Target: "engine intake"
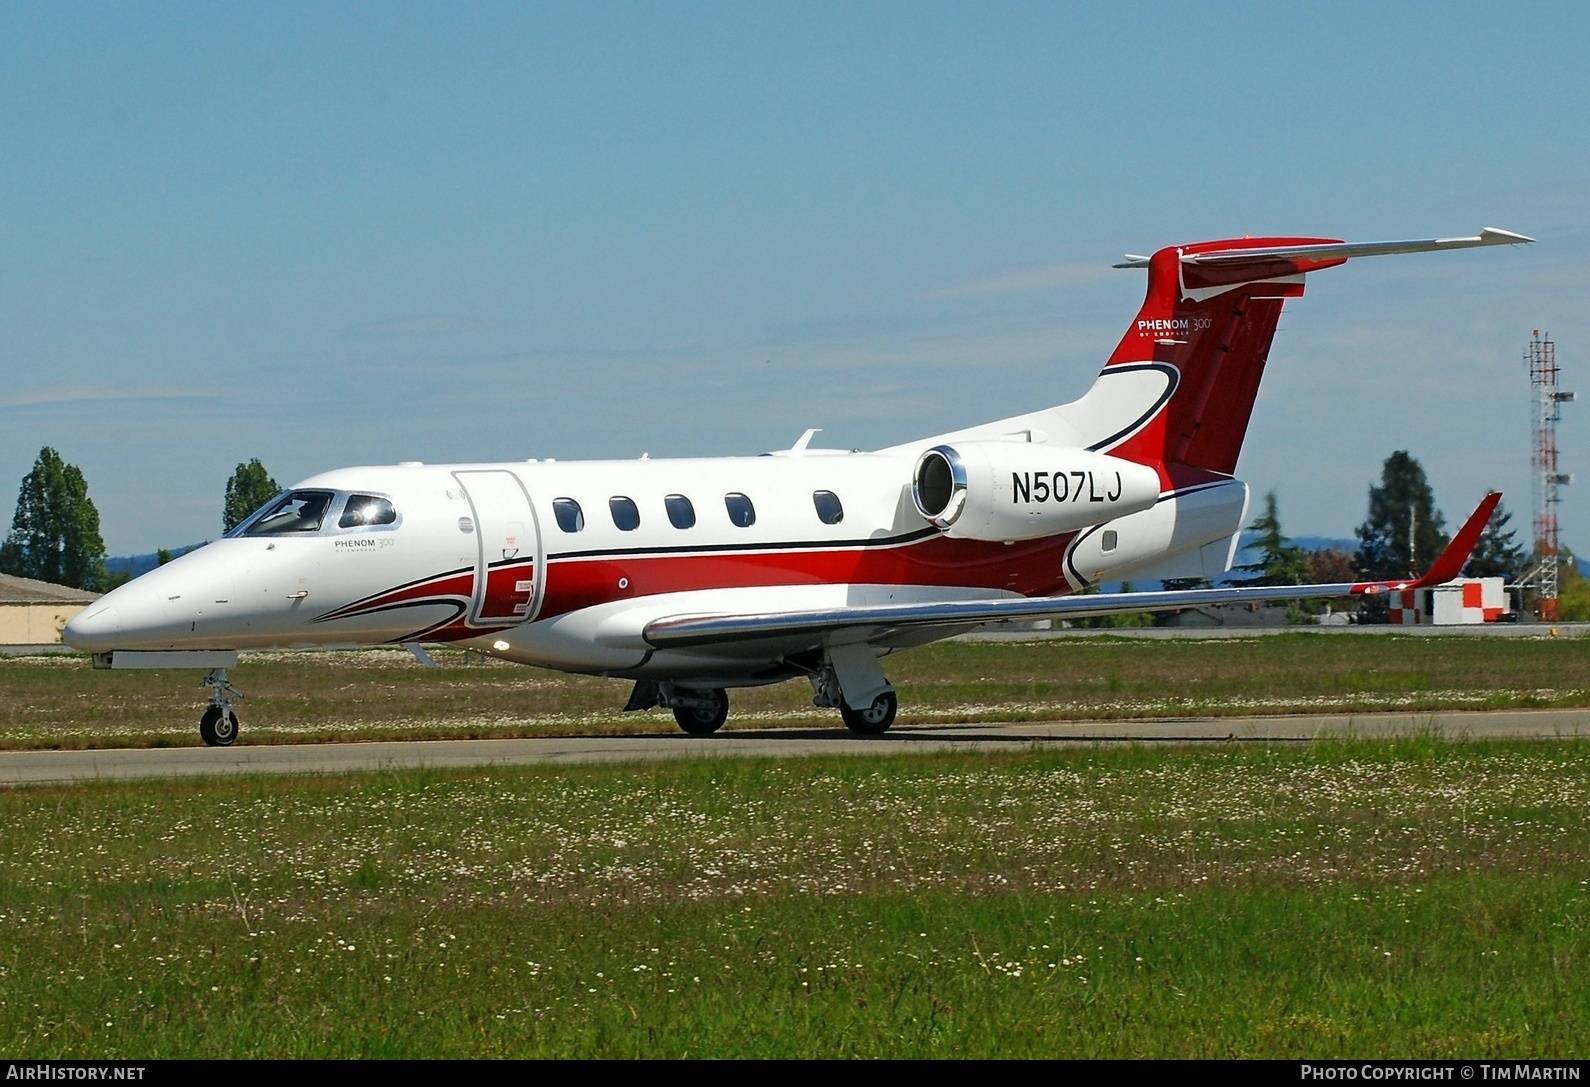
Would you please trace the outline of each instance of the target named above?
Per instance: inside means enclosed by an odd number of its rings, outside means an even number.
[[[1085,528],[1154,506],[1161,492],[1158,472],[1150,467],[1098,453],[1022,442],[984,442],[937,446],[922,453],[913,472],[913,501],[919,513],[951,537],[994,541],[1032,539]]]

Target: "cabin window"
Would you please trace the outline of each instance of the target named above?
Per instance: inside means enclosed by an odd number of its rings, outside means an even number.
[[[390,501],[381,497],[355,494],[349,498],[338,523],[339,528],[354,528],[394,524],[397,518],[396,510]]]
[[[1116,530],[1105,530],[1102,534],[1102,541],[1101,548],[1103,552],[1107,554],[1113,552],[1118,547],[1118,535]]]
[[[813,501],[819,519],[825,524],[832,525],[840,523],[843,518],[843,511],[842,504],[837,495],[830,491],[820,490],[813,493]]]
[[[330,491],[293,491],[282,496],[264,509],[242,527],[241,536],[268,536],[315,533],[319,530],[333,497]]]
[[[639,527],[640,519],[638,508],[633,500],[624,496],[615,496],[609,499],[610,512],[615,526],[622,531],[633,531]]]
[[[725,505],[731,522],[736,526],[742,528],[751,527],[755,522],[756,516],[754,507],[749,497],[742,493],[730,493],[725,496]]]
[[[558,498],[553,500],[553,507],[555,518],[560,529],[567,533],[577,533],[584,528],[585,522],[582,510],[578,502],[570,498]]]
[[[665,497],[664,502],[668,517],[673,526],[678,529],[688,529],[694,526],[696,522],[696,515],[691,502],[688,497],[678,494],[672,494]]]

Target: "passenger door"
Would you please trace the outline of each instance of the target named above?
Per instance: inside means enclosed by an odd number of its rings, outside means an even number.
[[[466,493],[473,515],[478,546],[474,591],[468,621],[474,626],[497,627],[516,625],[534,618],[543,593],[539,573],[543,563],[539,527],[527,493],[515,472],[503,469],[462,470],[453,473]]]

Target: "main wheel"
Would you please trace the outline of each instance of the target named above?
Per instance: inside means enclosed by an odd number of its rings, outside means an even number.
[[[881,735],[890,728],[896,717],[898,706],[897,695],[892,689],[877,696],[871,705],[863,710],[854,710],[841,702],[840,711],[843,721],[851,731],[859,735]]]
[[[234,711],[229,706],[211,705],[202,716],[200,724],[200,736],[207,746],[231,746],[237,738],[239,726],[238,719]]]
[[[694,735],[708,735],[716,732],[726,721],[728,710],[728,697],[724,689],[691,692],[694,696],[711,700],[711,707],[677,707],[672,710],[678,724],[687,733]]]

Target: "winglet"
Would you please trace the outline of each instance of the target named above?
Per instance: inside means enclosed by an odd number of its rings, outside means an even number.
[[[1491,227],[1482,228],[1479,236],[1482,244],[1490,245],[1505,244],[1533,243],[1536,239],[1518,233]]]
[[[1488,493],[1436,561],[1422,577],[1408,584],[1405,588],[1424,588],[1450,581],[1458,577],[1471,555],[1502,496],[1500,492],[1493,491]]]

